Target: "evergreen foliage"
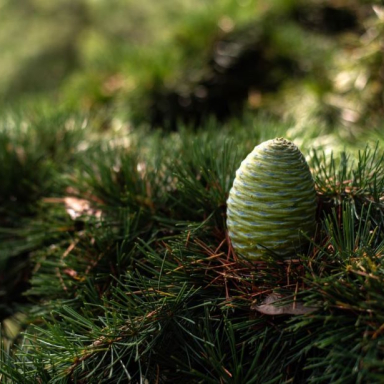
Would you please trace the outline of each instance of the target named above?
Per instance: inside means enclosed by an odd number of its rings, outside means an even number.
[[[4,268],[2,295],[7,301],[1,313],[3,320],[3,339],[0,351],[0,383],[173,383],[183,381],[190,383],[329,383],[380,382],[384,380],[383,332],[384,292],[382,285],[384,240],[383,223],[383,152],[380,145],[363,148],[358,154],[336,151],[333,156],[303,145],[316,183],[318,201],[317,232],[306,251],[283,261],[271,252],[253,263],[239,258],[230,246],[225,223],[226,201],[235,173],[242,159],[261,141],[286,134],[287,127],[264,119],[244,118],[218,130],[215,122],[209,122],[204,130],[181,129],[175,133],[148,131],[108,134],[87,130],[93,120],[51,113],[43,118],[24,118],[12,131],[7,129],[10,118],[2,123],[2,181],[18,176],[20,190],[1,185],[2,215],[0,253]],[[271,293],[281,297],[281,305],[304,305],[308,310],[306,314],[268,316],[256,309]],[[19,273],[23,274],[24,287],[17,289],[11,284]],[[305,143],[311,142],[315,128],[299,135]],[[9,331],[10,323],[24,331],[13,338]],[[23,128],[33,132],[26,139]],[[23,158],[19,154],[18,145],[23,145]],[[11,167],[17,167],[18,173],[11,175]]]
[[[0,1],[1,16],[0,137],[0,384],[91,383],[375,383],[384,382],[384,202],[384,137],[380,126],[383,109],[383,54],[384,9],[381,1],[277,0],[174,0],[167,2],[68,0],[26,0],[18,2]],[[316,233],[301,250],[284,260],[270,250],[252,263],[236,254],[227,235],[226,216],[228,194],[240,163],[257,144],[279,136],[294,141],[306,157],[316,185]],[[245,108],[245,117],[235,119]]]

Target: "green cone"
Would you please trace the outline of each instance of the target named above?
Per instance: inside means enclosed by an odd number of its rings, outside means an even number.
[[[265,142],[255,147],[242,163],[238,170],[227,201],[227,224],[232,244],[237,253],[249,259],[257,259],[270,250],[284,258],[294,254],[303,243],[303,238],[300,234],[300,230],[312,235],[315,229],[316,195],[313,179],[307,163],[301,152],[293,143],[282,138],[277,138]]]

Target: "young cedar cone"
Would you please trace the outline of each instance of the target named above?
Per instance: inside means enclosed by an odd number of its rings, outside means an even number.
[[[283,138],[277,138],[265,142],[255,147],[242,163],[238,170],[227,201],[227,224],[232,244],[237,253],[249,259],[255,259],[267,253],[272,252],[283,257],[288,257],[296,252],[306,240],[300,234],[300,230],[312,236],[315,228],[316,196],[313,179],[307,163],[299,149],[291,142]]]

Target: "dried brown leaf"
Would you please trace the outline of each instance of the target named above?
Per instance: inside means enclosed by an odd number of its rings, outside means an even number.
[[[301,315],[313,312],[317,308],[313,307],[305,307],[303,303],[299,302],[290,303],[285,305],[278,304],[284,299],[283,296],[275,293],[272,293],[263,301],[261,305],[257,305],[253,304],[250,308],[266,315]]]

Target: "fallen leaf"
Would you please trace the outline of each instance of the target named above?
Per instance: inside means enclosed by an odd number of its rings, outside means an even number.
[[[93,207],[90,201],[85,199],[82,199],[74,197],[65,197],[63,198],[48,198],[44,199],[45,202],[52,203],[64,203],[67,212],[73,220],[75,220],[82,216],[92,216],[97,218],[101,218],[102,211]]]
[[[283,296],[275,293],[271,293],[260,305],[253,304],[250,308],[266,315],[301,315],[313,312],[317,308],[313,307],[305,307],[303,303],[299,302],[290,303],[285,305],[279,305],[284,298]]]

